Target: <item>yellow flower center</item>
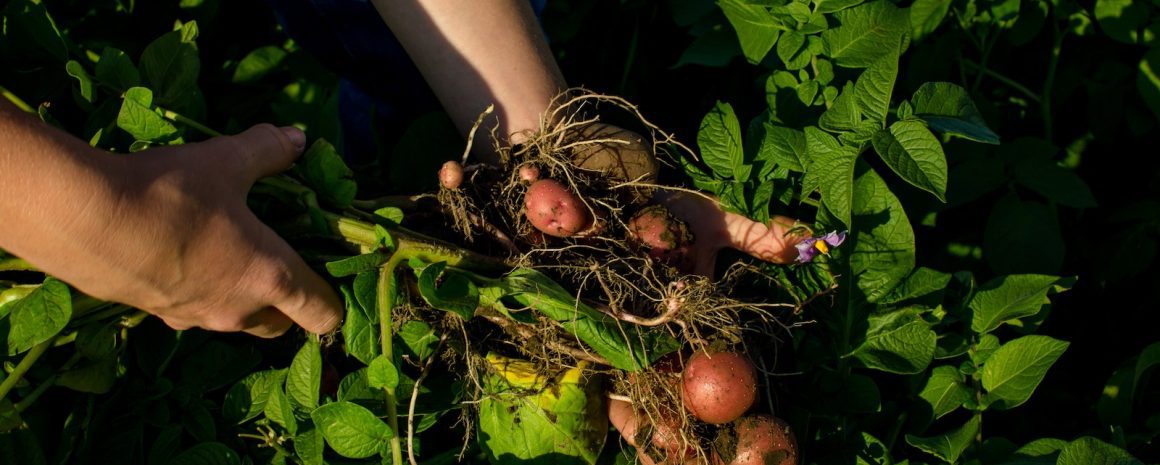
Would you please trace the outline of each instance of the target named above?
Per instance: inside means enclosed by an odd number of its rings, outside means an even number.
[[[829,255],[829,248],[827,243],[823,240],[819,240],[814,243],[815,248],[819,250],[822,254]]]

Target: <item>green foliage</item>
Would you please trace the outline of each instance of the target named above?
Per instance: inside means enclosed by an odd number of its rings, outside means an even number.
[[[367,458],[377,454],[386,447],[387,443],[394,435],[389,426],[384,423],[372,412],[354,403],[340,401],[326,404],[312,411],[311,418],[328,445],[341,456],[351,458]]]

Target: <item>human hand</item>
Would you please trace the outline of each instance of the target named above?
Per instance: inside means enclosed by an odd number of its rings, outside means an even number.
[[[91,149],[38,122],[6,120],[4,129],[12,129],[12,151],[3,155],[34,178],[15,192],[21,204],[9,211],[19,231],[4,237],[3,247],[96,298],[128,304],[154,314],[176,330],[197,327],[219,331],[242,331],[262,337],[276,337],[296,322],[310,332],[325,333],[336,327],[342,318],[341,304],[331,287],[308,267],[292,248],[261,222],[246,206],[247,193],[256,180],[288,168],[303,150],[305,137],[298,129],[259,125],[239,135],[216,138],[199,143],[157,148],[131,155],[117,155]],[[81,166],[75,170],[64,168],[54,170],[35,164],[35,157]],[[22,148],[36,157],[19,155]]]

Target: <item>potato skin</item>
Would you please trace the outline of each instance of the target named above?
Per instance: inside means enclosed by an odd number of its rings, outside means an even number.
[[[716,424],[728,423],[742,416],[754,403],[757,397],[756,368],[744,355],[730,352],[717,352],[713,353],[697,352],[687,362],[682,376],[684,403],[686,407],[695,417],[707,423]]]
[[[440,184],[443,188],[452,190],[457,189],[462,183],[464,176],[464,171],[462,166],[459,162],[451,160],[444,163],[439,172],[439,176]]]
[[[689,254],[692,243],[693,237],[685,223],[671,215],[667,209],[658,205],[652,205],[641,210],[630,219],[628,225],[629,237],[646,250],[651,257],[673,266],[681,267]]]
[[[680,426],[680,419],[675,416],[667,416],[662,419],[661,424],[655,425],[645,424],[648,420],[647,416],[637,411],[631,403],[619,400],[611,399],[608,405],[610,423],[620,432],[625,442],[638,449],[638,458],[645,464],[678,464],[694,458],[695,452],[691,447],[687,447],[679,436]],[[645,451],[650,450],[660,455],[664,458],[658,462]],[[651,442],[651,446],[641,443],[646,440]],[[638,436],[644,434],[651,435],[647,438]]]
[[[545,234],[556,237],[570,237],[591,227],[593,220],[591,213],[578,196],[558,182],[550,179],[540,179],[529,186],[525,198],[526,217],[534,227]]]
[[[655,183],[660,166],[650,149],[645,143],[644,137],[632,131],[597,122],[578,129],[576,136],[579,140],[620,140],[628,143],[605,142],[585,144],[576,149],[572,157],[573,164],[582,169],[601,172],[617,181],[638,181],[646,183]]]
[[[732,431],[725,430],[722,434],[728,438],[722,442],[722,437],[718,437],[717,445],[730,444],[719,448],[733,450],[714,450],[714,464],[743,465],[797,465],[799,461],[796,440],[790,427],[784,420],[768,415],[755,415],[742,418],[733,425]],[[725,462],[729,455],[733,456],[729,462]]]

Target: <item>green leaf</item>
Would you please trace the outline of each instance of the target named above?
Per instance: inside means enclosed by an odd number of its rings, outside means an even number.
[[[6,331],[7,354],[11,356],[20,354],[52,338],[65,328],[72,316],[72,302],[69,288],[65,283],[53,278],[47,278],[42,284],[23,298],[4,305],[9,315],[6,320],[0,320],[0,339],[4,339]]]
[[[718,4],[737,33],[741,48],[748,61],[753,64],[759,64],[778,40],[779,34],[782,27],[775,17],[762,5],[748,3],[741,0],[719,0]]]
[[[964,451],[971,445],[981,426],[981,419],[980,415],[974,415],[967,423],[960,427],[941,435],[932,437],[920,437],[908,434],[905,438],[907,443],[921,450],[937,457],[950,464],[955,464]]]
[[[240,424],[254,418],[263,412],[273,386],[281,387],[285,379],[287,369],[268,370],[251,373],[237,383],[226,393],[221,410],[223,419],[236,424]]]
[[[832,106],[823,113],[819,119],[819,127],[833,132],[852,131],[859,127],[863,120],[855,93],[855,84],[848,82],[834,100]]]
[[[710,29],[696,38],[682,54],[671,68],[678,68],[685,65],[700,65],[710,67],[724,67],[735,57],[742,54],[736,35],[731,29],[722,26]]]
[[[952,278],[950,274],[923,267],[915,269],[909,276],[889,293],[878,301],[879,304],[893,304],[937,293],[941,296]]]
[[[852,8],[843,10],[833,14],[839,26],[822,32],[822,37],[828,46],[830,56],[840,66],[851,68],[863,68],[871,65],[884,55],[897,54],[904,38],[910,35],[910,22],[907,10],[898,8],[887,0],[877,0]]]
[[[842,146],[831,136],[814,127],[806,127],[805,132],[806,146],[811,162],[806,175],[815,179],[822,194],[822,200],[830,211],[846,225],[851,225],[851,214],[854,178],[854,166],[858,154],[852,149]]]
[[[1069,443],[1060,439],[1050,438],[1041,438],[1030,442],[1016,450],[1012,455],[1010,460],[1001,465],[1055,465],[1059,454]]]
[[[1022,337],[1005,343],[986,361],[982,371],[982,384],[992,402],[992,407],[1003,409],[1013,408],[1028,400],[1049,369],[1068,347],[1069,343],[1038,335]]]
[[[961,137],[973,141],[990,144],[999,144],[999,137],[988,128],[966,90],[952,83],[942,82],[924,83],[911,98],[914,109],[914,116],[923,120],[934,130],[946,134]]]
[[[91,77],[81,64],[74,60],[69,60],[66,64],[65,68],[67,73],[78,81],[79,92],[83,100],[89,103],[93,103],[96,94],[95,85]]]
[[[300,349],[293,359],[286,375],[286,391],[291,402],[295,408],[309,412],[318,406],[322,369],[322,361],[319,343],[313,338],[309,338]]]
[[[850,276],[855,279],[857,288],[861,290],[868,302],[876,302],[888,293],[911,273],[915,263],[914,233],[902,205],[879,176],[864,162],[859,162],[856,171],[858,176],[854,182],[851,233],[849,243],[838,249],[839,254],[849,254]]]
[[[298,423],[297,419],[294,414],[294,410],[284,389],[282,383],[275,383],[270,385],[270,390],[263,411],[267,418],[281,426],[291,435],[296,434]]]
[[[799,32],[793,31],[783,34],[777,42],[777,54],[789,70],[797,70],[802,69],[809,65],[812,57],[808,52],[806,45],[806,36]]]
[[[293,444],[296,455],[302,460],[304,465],[326,465],[323,459],[324,455],[324,439],[320,430],[313,425],[309,425],[308,429],[300,432],[294,437]]]
[[[950,0],[917,0],[908,8],[910,20],[912,38],[916,41],[922,40],[925,37],[933,33],[943,21],[947,14],[952,1]]]
[[[340,401],[324,405],[311,412],[311,418],[324,437],[327,444],[336,452],[343,457],[359,459],[371,457],[379,453],[395,435],[389,426],[365,408],[353,403]]]
[[[796,172],[801,172],[805,170],[806,148],[804,133],[795,129],[773,125],[769,123],[764,123],[765,133],[759,151],[758,159],[770,159],[778,165]]]
[[[1085,182],[1074,171],[1061,167],[1054,160],[1034,158],[1025,160],[1016,164],[1014,172],[1016,181],[1050,200],[1063,205],[1076,208],[1091,208],[1097,206],[1096,200]]]
[[[971,346],[969,352],[969,356],[973,364],[981,366],[988,360],[1001,345],[998,337],[993,334],[986,334],[979,338],[978,342]]]
[[[164,106],[172,106],[180,103],[197,93],[197,81],[200,70],[200,61],[195,41],[199,32],[196,21],[189,21],[179,29],[166,33],[146,46],[140,58],[140,70],[148,87],[156,91],[157,102]]]
[[[881,130],[871,139],[875,150],[891,169],[904,180],[913,185],[932,194],[944,203],[947,184],[947,168],[946,157],[939,142],[929,130],[922,123],[915,121],[897,121],[890,126],[889,130]]]
[[[106,358],[98,360],[89,360],[60,373],[56,380],[56,384],[79,392],[95,394],[103,394],[108,392],[112,389],[119,374],[122,370],[116,358]]]
[[[971,329],[978,334],[984,334],[994,330],[1007,321],[1037,314],[1045,304],[1050,304],[1047,294],[1060,292],[1069,288],[1075,280],[1054,276],[1028,274],[1001,276],[993,279],[984,284],[972,297],[968,305],[972,313],[971,320]]]
[[[931,410],[933,417],[937,419],[942,417],[958,408],[974,394],[973,390],[966,385],[963,377],[956,367],[945,365],[934,368],[921,391],[919,396]]]
[[[390,259],[392,254],[380,251],[374,251],[369,253],[354,256],[347,258],[329,262],[325,264],[327,270],[333,277],[346,277],[370,271],[376,270]]]
[[[1143,349],[1137,359],[1134,369],[1134,375],[1132,381],[1132,393],[1138,392],[1142,381],[1145,380],[1151,369],[1160,365],[1160,341],[1150,345]]]
[[[437,262],[416,270],[418,277],[418,287],[421,297],[433,308],[454,313],[465,320],[469,320],[474,316],[475,310],[479,305],[480,293],[477,287],[462,273],[447,268],[446,262]]]
[[[892,92],[898,73],[898,54],[886,54],[869,66],[858,78],[854,87],[854,94],[861,115],[878,123],[880,127],[885,127],[886,118],[890,105]]]
[[[494,370],[502,371],[485,377],[484,382],[485,395],[479,406],[479,442],[492,463],[521,463],[549,458],[552,464],[595,464],[607,436],[608,418],[600,378],[585,374],[578,368],[571,369],[550,380],[536,374],[529,362],[507,361],[497,365],[494,357],[488,356]]]
[[[353,171],[347,166],[332,144],[322,139],[317,139],[297,162],[295,170],[305,180],[306,184],[316,191],[322,200],[333,206],[341,209],[349,207],[355,196],[357,189]]]
[[[161,143],[170,141],[178,137],[178,129],[153,108],[153,94],[150,89],[142,87],[133,87],[126,91],[117,119],[117,126],[127,132],[139,141]]]
[[[858,5],[866,0],[816,0],[817,6],[817,11],[824,13],[833,13],[839,11]]]
[[[368,386],[378,389],[393,389],[399,385],[399,373],[394,365],[389,358],[384,355],[378,355],[369,365],[367,371],[367,376]]]
[[[1140,34],[1149,19],[1149,6],[1145,1],[1131,0],[1096,0],[1093,12],[1100,27],[1107,36],[1117,41],[1129,44],[1144,43],[1148,33]]]
[[[342,328],[343,339],[346,346],[346,352],[365,364],[369,364],[381,351],[378,338],[378,327],[368,315],[368,311],[359,303],[350,287],[344,285],[339,287],[343,295],[346,309],[346,316]],[[375,273],[366,273],[372,275]]]
[[[744,181],[748,178],[750,166],[744,164],[744,154],[742,146],[742,135],[739,122],[731,105],[727,103],[717,102],[715,106],[702,120],[697,138],[703,162],[710,167],[717,176],[727,178],[732,177],[739,181]]]
[[[3,27],[3,40],[22,45],[13,49],[21,51],[28,57],[37,61],[61,64],[68,59],[68,46],[52,18],[40,0],[17,0],[9,3],[0,17]]]
[[[866,367],[887,372],[901,374],[911,374],[923,371],[933,359],[937,341],[937,336],[928,323],[923,320],[917,311],[906,309],[880,315],[871,315],[865,340],[851,354]]]
[[[248,54],[240,61],[235,69],[232,80],[235,83],[252,83],[261,79],[279,68],[287,56],[287,52],[281,48],[275,46],[267,45],[254,50]]]
[[[234,451],[222,443],[214,442],[205,442],[196,445],[186,450],[169,460],[168,465],[241,465],[241,459]]]
[[[992,209],[984,230],[984,257],[992,268],[998,273],[1057,273],[1063,263],[1066,249],[1055,210],[1041,203],[1021,201],[1012,194],[1001,199]]]
[[[1070,443],[1060,452],[1056,465],[1144,465],[1144,463],[1131,456],[1127,451],[1089,436],[1084,436]]]
[[[116,354],[117,335],[120,331],[120,327],[111,323],[97,323],[84,326],[77,331],[76,346],[77,352],[89,360],[96,360],[108,358]]]
[[[105,47],[96,66],[95,73],[98,81],[115,89],[122,91],[139,86],[141,81],[140,74],[130,57],[124,52],[118,49],[110,47]]]
[[[407,349],[416,356],[419,361],[425,360],[432,354],[439,339],[434,330],[425,322],[418,320],[410,320],[403,324],[397,334],[404,343]]]
[[[617,368],[630,371],[639,371],[666,354],[676,350],[680,344],[666,333],[649,328],[623,324],[577,300],[573,294],[538,271],[520,267],[503,278],[505,293],[520,304],[526,306],[547,317],[560,323],[565,330],[574,335]]]
[[[1138,72],[1136,80],[1137,88],[1144,102],[1152,111],[1159,120],[1160,118],[1160,48],[1151,48],[1141,59],[1138,66]]]

